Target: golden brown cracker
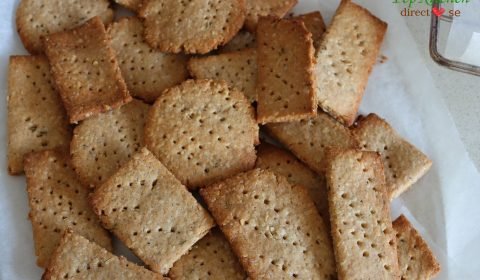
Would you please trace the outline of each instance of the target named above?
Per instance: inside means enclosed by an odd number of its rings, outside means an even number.
[[[245,26],[252,32],[256,30],[257,24],[260,17],[265,16],[275,16],[281,18],[297,4],[298,0],[265,0],[261,1],[255,0],[246,0],[246,13]]]
[[[227,44],[220,48],[219,52],[224,53],[238,51],[249,48],[255,48],[256,46],[256,42],[255,35],[246,30],[240,30]]]
[[[324,21],[322,16],[320,12],[318,11],[314,11],[316,12],[312,12],[294,17],[293,19],[297,19],[302,20],[307,30],[312,34],[312,38],[315,51],[319,49],[322,38],[323,35],[326,29]]]

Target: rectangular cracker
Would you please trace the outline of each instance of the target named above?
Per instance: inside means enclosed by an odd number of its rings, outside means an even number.
[[[42,56],[12,56],[9,63],[7,109],[8,107],[8,170],[11,175],[16,175],[22,173],[24,169],[23,161],[26,154],[30,152],[56,148],[68,150],[71,137],[71,128],[60,98],[53,85],[53,81],[50,74],[50,67],[46,58]]]
[[[27,179],[27,187],[30,209],[29,218],[32,224],[35,247],[35,253],[37,257],[37,264],[41,267],[46,267],[51,255],[58,244],[65,229],[70,228],[98,243],[105,248],[111,250],[112,246],[109,234],[102,228],[98,219],[90,207],[88,198],[89,190],[80,184],[69,161],[68,153],[54,150],[47,150],[27,155],[25,162],[25,171]]]
[[[397,247],[399,263],[399,267],[401,275],[401,279],[412,279],[427,280],[436,276],[440,271],[440,265],[433,254],[428,245],[403,214],[393,222],[393,229],[395,230],[397,239]]]
[[[260,18],[266,16],[275,16],[281,18],[284,16],[297,4],[298,0],[261,0],[263,1],[255,0],[246,0],[246,10],[247,14],[245,20],[245,27],[250,31],[254,33],[257,27],[257,24]]]
[[[154,271],[165,274],[179,258],[183,255],[214,226],[213,220],[206,210],[202,208],[192,195],[147,149],[143,149],[135,155],[92,194],[92,204],[95,211],[106,228],[110,230],[128,247]]]
[[[46,37],[44,41],[46,54],[51,64],[53,76],[71,123],[75,123],[96,114],[112,110],[132,100],[122,76],[113,50],[103,24],[99,17],[95,17],[73,30],[56,33]]]
[[[311,279],[331,279],[335,277],[335,263],[327,228],[324,223],[306,189],[298,185],[294,186],[288,183],[287,179],[270,171],[259,169],[239,174],[224,181],[216,183],[199,191],[220,228],[223,232],[250,278],[255,279],[284,279],[288,278]]]
[[[331,161],[326,173],[328,189],[329,209],[333,241],[339,279],[399,279],[398,261],[395,236],[390,217],[390,206],[386,191],[384,174],[380,157],[375,152],[363,152],[355,150],[337,150],[331,156]]]
[[[340,124],[325,113],[319,111],[317,117],[307,120],[303,120],[299,122],[295,122],[271,124],[264,126],[269,134],[285,146],[298,158],[312,169],[318,173],[323,173],[327,165],[326,152],[327,148],[338,148],[342,149],[355,148],[358,146],[349,129]]]
[[[193,247],[191,251],[176,262],[170,271],[169,276],[172,280],[181,279],[187,280],[208,279],[217,279],[242,280],[246,279],[246,275],[224,236],[216,227],[197,243]]]
[[[253,102],[257,100],[257,96],[255,87],[257,79],[257,54],[255,49],[246,49],[244,50],[210,56],[193,58],[189,60],[188,67],[190,74],[197,79],[205,79],[224,80],[230,85],[242,91],[250,102]]]
[[[304,22],[297,20],[284,20],[271,17],[260,18],[257,30],[257,63],[258,67],[257,88],[258,99],[257,114],[257,122],[262,123],[280,122],[298,120],[314,117],[317,112],[317,104],[315,92],[313,45],[312,36],[305,27]]]
[[[326,32],[316,55],[316,62],[317,98],[320,107],[340,121],[349,126],[354,122],[370,73],[374,65],[386,31],[387,24],[378,19],[367,10],[349,1],[342,1],[331,23]]]
[[[77,279],[114,279],[118,280],[137,279],[153,279],[158,280],[167,279],[158,274],[154,273],[142,267],[128,261],[123,257],[118,257],[112,254],[94,242],[90,241],[77,233],[67,230],[63,235],[59,245],[52,256],[52,259],[42,278],[44,280]]]
[[[352,130],[355,137],[363,150],[378,152],[382,157],[386,177],[387,189],[390,199],[397,197],[422,177],[430,168],[432,164],[431,160],[419,150],[403,138],[384,120],[375,114],[369,114],[368,116],[360,118],[357,122],[354,129]]]
[[[292,184],[297,184],[306,187],[326,225],[329,226],[328,202],[325,177],[322,175],[314,172],[300,161],[293,155],[289,152],[285,150],[263,142],[257,149],[257,155],[256,168],[260,168],[272,171],[287,178],[288,181]]]

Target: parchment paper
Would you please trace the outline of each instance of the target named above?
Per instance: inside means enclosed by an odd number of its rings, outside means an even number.
[[[389,27],[382,53],[389,58],[385,63],[377,64],[370,78],[361,109],[361,113],[375,112],[386,119],[405,137],[427,154],[434,162],[432,170],[406,193],[394,202],[392,208],[392,218],[404,212],[412,221],[434,250],[442,265],[442,272],[438,279],[478,279],[480,275],[480,263],[477,258],[480,251],[480,175],[469,158],[448,111],[420,55],[404,21],[391,1],[377,0],[356,0],[388,23]],[[3,119],[0,123],[0,153],[4,155],[0,165],[0,279],[40,279],[42,271],[35,264],[31,226],[27,219],[28,209],[25,182],[24,177],[12,177],[7,174],[6,161],[6,79],[9,54],[25,54],[15,30],[14,15],[18,0],[5,0],[0,3],[0,57],[1,61],[0,82],[4,101],[0,105],[0,112]],[[335,0],[301,0],[296,12],[320,10],[324,16],[325,20],[329,22],[339,2]]]

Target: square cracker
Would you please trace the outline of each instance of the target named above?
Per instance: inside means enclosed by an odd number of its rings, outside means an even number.
[[[312,169],[318,173],[324,173],[327,163],[326,152],[328,148],[338,148],[342,149],[355,148],[358,146],[349,129],[340,124],[323,112],[318,112],[317,117],[307,120],[303,120],[299,122],[295,122],[271,124],[266,125],[267,132],[285,146],[302,161]]]
[[[257,30],[257,63],[258,67],[257,88],[258,99],[257,114],[257,121],[261,123],[280,122],[304,119],[314,117],[317,112],[317,105],[315,92],[313,44],[311,36],[302,21],[296,20],[284,20],[271,17],[260,18]]]
[[[58,148],[68,150],[71,137],[71,131],[66,114],[59,96],[53,85],[53,81],[50,74],[50,68],[47,59],[41,56],[12,56],[10,60],[8,78],[8,95],[7,99],[8,117],[8,172],[13,175],[21,173],[24,168],[23,163],[25,155],[30,152],[38,151],[47,149]]]
[[[45,38],[45,51],[52,67],[52,73],[64,105],[67,111],[71,123],[75,123],[96,114],[110,110],[132,101],[122,76],[103,24],[96,16],[81,26],[69,31],[56,33]]]
[[[91,209],[88,199],[89,191],[77,181],[76,176],[69,162],[68,153],[51,150],[29,154],[25,159],[25,171],[27,179],[27,187],[30,209],[29,217],[32,224],[35,247],[35,253],[37,257],[37,264],[42,267],[46,267],[51,255],[58,244],[64,230],[69,227],[111,251],[111,241],[108,232],[102,228],[98,219]]]
[[[405,216],[402,215],[393,222],[393,229],[395,230],[397,239],[397,247],[399,263],[399,267],[401,275],[401,279],[412,279],[427,280],[436,276],[440,271],[440,266],[438,262],[427,244],[416,230],[407,219]]]
[[[288,183],[287,179],[270,171],[259,169],[255,169],[248,172],[239,174],[224,181],[216,183],[199,191],[208,207],[233,249],[243,267],[252,279],[284,279],[288,278],[313,279],[331,279],[335,277],[335,262],[327,229],[307,191],[304,187],[298,185],[294,186]]]
[[[154,271],[165,274],[179,258],[183,255],[214,226],[214,222],[206,210],[202,208],[192,195],[147,149],[143,148],[92,194],[92,204],[95,211],[106,228],[110,230],[128,247]]]
[[[314,172],[300,161],[293,155],[289,152],[285,150],[263,142],[258,148],[257,157],[256,168],[260,168],[272,171],[287,178],[290,184],[297,184],[306,187],[326,225],[329,226],[328,204],[326,186],[325,177]]]
[[[188,69],[193,77],[199,79],[207,79],[222,80],[226,81],[229,85],[234,87],[243,92],[248,100],[251,102],[257,101],[256,89],[255,89],[257,77],[257,64],[256,62],[257,56],[255,48],[242,50],[211,56],[192,58],[188,63]]]
[[[317,99],[320,107],[340,121],[349,126],[354,122],[371,71],[374,65],[386,31],[387,24],[378,19],[365,9],[348,0],[341,3],[329,27],[324,35],[316,56]]]
[[[390,217],[390,202],[387,196],[383,168],[380,157],[375,152],[363,152],[355,150],[338,150],[331,153],[331,161],[326,173],[328,192],[329,207],[332,235],[339,279],[399,279],[399,274],[395,235]]]
[[[111,39],[111,45],[114,50],[124,78],[131,95],[138,97],[150,103],[154,102],[158,96],[162,94],[164,90],[180,83],[186,79],[188,75],[187,66],[187,57],[182,54],[178,55],[163,53],[153,49],[144,41],[143,36],[144,28],[140,20],[135,17],[125,17],[109,26],[107,32]]]
[[[382,156],[386,178],[388,195],[392,199],[397,197],[423,176],[430,168],[432,164],[431,160],[424,154],[411,144],[398,135],[396,131],[384,120],[374,114],[370,114],[366,117],[359,119],[354,129],[353,133],[363,150],[376,151]]]
[[[158,274],[154,273],[142,267],[128,261],[123,257],[118,257],[112,254],[94,242],[92,242],[80,235],[68,230],[64,234],[59,245],[52,256],[52,259],[42,278],[44,280],[75,279],[114,279],[118,280],[139,279],[153,279],[158,280],[167,279]]]
[[[281,18],[297,4],[298,0],[261,0],[263,1],[255,0],[246,0],[246,14],[245,24],[246,28],[252,32],[256,31],[257,23],[262,16],[275,16]]]
[[[236,257],[232,251],[228,242],[218,229],[214,229],[193,246],[192,250],[175,263],[169,273],[169,277],[174,280],[177,279],[191,280],[202,279],[222,279],[241,280],[246,279],[246,275]]]

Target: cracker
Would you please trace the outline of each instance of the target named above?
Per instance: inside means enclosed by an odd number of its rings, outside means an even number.
[[[114,2],[126,8],[136,12],[140,10],[143,0],[114,0]]]
[[[47,280],[72,279],[116,279],[120,280],[135,279],[153,279],[158,280],[167,279],[158,274],[154,273],[142,267],[128,261],[123,257],[118,257],[112,254],[97,244],[88,240],[84,237],[71,231],[66,231],[61,239],[59,247],[55,250],[51,262],[43,275],[42,279]]]
[[[95,211],[106,228],[110,230],[128,247],[154,271],[165,274],[179,258],[183,255],[214,226],[214,222],[206,210],[202,208],[192,195],[147,149],[143,148],[92,194],[92,204]]]
[[[121,106],[132,100],[130,96],[116,60],[114,52],[110,46],[101,18],[95,17],[79,27],[69,31],[61,32],[45,37],[45,51],[51,64],[53,76],[71,123],[75,123],[89,117]]]
[[[208,1],[200,0],[181,1],[161,0],[145,0],[140,10],[139,14],[144,20],[146,41],[153,47],[160,49],[161,51],[177,53],[182,52],[204,54],[231,40],[243,25],[245,18],[245,0],[212,0]]]
[[[189,80],[178,86],[167,90],[154,104],[148,115],[145,128],[145,144],[177,178],[191,189],[195,189],[254,167],[256,158],[255,147],[258,142],[258,126],[255,122],[253,109],[241,92],[235,89],[229,88],[225,82],[216,82],[208,80]]]
[[[98,243],[109,250],[112,249],[109,234],[102,228],[98,219],[91,209],[88,200],[88,190],[79,183],[69,162],[67,153],[53,150],[47,150],[27,155],[25,162],[25,171],[27,179],[27,187],[30,209],[29,217],[32,223],[35,251],[37,258],[37,264],[42,267],[46,267],[51,255],[58,244],[64,230],[70,228]]]
[[[275,16],[281,18],[297,4],[298,0],[265,0],[261,1],[255,0],[246,0],[246,14],[245,25],[247,29],[253,32],[256,31],[257,23],[261,17],[266,16]]]
[[[355,150],[336,151],[332,156],[330,165],[326,172],[328,191],[329,208],[333,242],[339,279],[369,279],[374,275],[376,279],[398,279],[399,275],[395,236],[390,217],[390,202],[387,195],[381,159],[375,152],[363,152]]]
[[[340,124],[323,112],[318,112],[317,117],[309,120],[303,120],[299,122],[282,123],[274,124],[269,124],[265,126],[269,134],[284,145],[298,158],[312,169],[318,173],[322,173],[325,171],[327,164],[326,152],[328,148],[339,148],[343,149],[354,148],[358,146],[349,129]]]
[[[195,245],[190,252],[175,263],[169,273],[169,277],[174,280],[177,279],[193,280],[200,279],[222,279],[241,280],[246,279],[246,275],[230,247],[230,246],[222,234],[218,229],[214,229]]]
[[[77,126],[74,130],[70,151],[72,158],[72,163],[82,182],[86,185],[92,187],[98,186],[105,181],[136,152],[143,146],[143,136],[145,121],[150,106],[138,100],[134,100],[126,105],[103,114],[87,119]]]
[[[405,216],[402,215],[393,222],[393,229],[395,230],[397,239],[397,247],[399,263],[399,267],[401,275],[401,279],[419,279],[426,280],[435,277],[440,271],[440,265],[427,244],[416,230],[410,223]]]
[[[269,17],[260,19],[257,31],[257,61],[258,67],[257,90],[258,97],[257,116],[258,123],[283,122],[303,119],[314,117],[317,112],[317,107],[313,72],[314,60],[313,54],[314,52],[311,34],[307,31],[303,22],[296,20],[283,20]]]
[[[89,19],[96,16],[100,17],[104,23],[112,22],[113,16],[113,10],[109,8],[110,4],[108,0],[54,0],[50,1],[38,0],[22,0],[19,5],[16,12],[16,24],[19,35],[25,47],[30,53],[35,54],[43,53],[44,49],[42,38],[54,33],[68,30],[81,25]]]
[[[288,278],[313,279],[331,279],[335,277],[335,265],[333,252],[326,227],[307,191],[304,187],[290,185],[287,179],[272,172],[260,169],[256,169],[248,172],[239,174],[224,181],[216,183],[199,191],[212,214],[231,245],[241,264],[252,279],[284,279]]]
[[[326,28],[325,25],[323,18],[320,12],[318,11],[317,11],[305,14],[294,17],[293,19],[297,19],[303,21],[304,24],[307,30],[312,34],[312,38],[315,51],[319,49],[323,34],[324,33]]]
[[[290,184],[297,184],[306,187],[321,216],[327,225],[329,224],[328,204],[325,179],[323,175],[317,174],[302,163],[292,154],[285,150],[263,142],[258,148],[257,157],[256,168],[260,168],[272,171],[287,178]]]
[[[406,190],[424,175],[430,168],[432,164],[431,160],[425,155],[411,144],[401,137],[397,133],[387,122],[375,114],[370,114],[366,117],[360,118],[356,126],[353,130],[354,137],[358,140],[363,150],[377,151],[382,157],[386,178],[388,195],[392,199],[397,197]]]
[[[188,66],[190,73],[194,78],[205,79],[224,80],[231,86],[236,88],[243,92],[249,101],[253,102],[257,100],[256,89],[255,89],[257,77],[257,65],[256,61],[257,57],[255,48],[210,56],[193,58],[189,61]]]
[[[249,48],[253,48],[256,47],[256,42],[255,35],[246,30],[241,30],[225,45],[220,49],[221,54],[222,53],[238,51]]]
[[[47,149],[58,148],[68,150],[69,144],[71,137],[71,130],[60,98],[53,85],[53,81],[50,74],[50,68],[47,59],[41,56],[12,56],[9,63],[8,84],[8,170],[10,174],[14,175],[22,173],[24,168],[23,161],[26,154],[30,152],[39,151]]]
[[[316,56],[317,99],[321,108],[349,127],[354,121],[371,71],[374,65],[388,25],[374,16],[367,10],[349,1],[342,1],[329,27],[323,37],[322,42]]]
[[[111,39],[111,44],[116,53],[117,59],[124,78],[131,95],[142,99],[152,104],[160,94],[166,89],[176,85],[184,81],[188,75],[187,66],[187,57],[184,55],[166,54],[152,49],[149,45],[144,42],[143,35],[144,28],[140,20],[134,17],[127,17],[121,19],[110,26],[107,31]]]

